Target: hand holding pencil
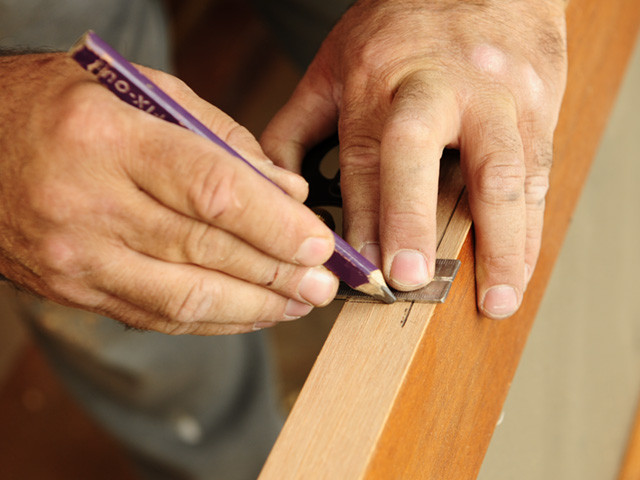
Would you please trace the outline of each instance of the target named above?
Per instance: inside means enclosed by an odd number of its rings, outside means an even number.
[[[135,327],[169,333],[220,334],[247,332],[307,314],[314,306],[326,304],[334,297],[338,280],[322,266],[334,253],[334,234],[299,201],[306,195],[306,184],[300,177],[273,166],[250,134],[222,112],[202,100],[174,77],[144,68],[144,73],[247,159],[265,176],[256,175],[251,168],[209,141],[136,108],[126,105],[88,76],[64,54],[43,54],[0,58],[0,87],[11,91],[0,122],[3,157],[0,220],[0,273],[18,285],[60,303],[98,312]]]
[[[94,31],[87,31],[70,50],[71,57],[81,66],[96,77],[109,90],[126,103],[157,117],[180,126],[208,140],[262,177],[276,186],[279,186],[241,153],[205,125],[103,40]],[[324,265],[351,287],[388,303],[392,303],[397,299],[388,287],[379,268],[340,237],[334,233],[334,252]]]

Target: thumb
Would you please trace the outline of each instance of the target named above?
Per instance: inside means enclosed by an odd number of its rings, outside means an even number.
[[[266,128],[260,140],[264,152],[278,165],[299,174],[302,159],[308,150],[337,131],[338,108],[334,100],[332,83],[327,78],[315,73],[317,69],[312,65],[301,81],[289,100],[274,117]]]

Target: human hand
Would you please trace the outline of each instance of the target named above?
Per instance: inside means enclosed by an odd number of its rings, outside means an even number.
[[[0,165],[0,273],[25,288],[57,302],[101,313],[134,327],[169,333],[220,334],[244,332],[303,316],[315,306],[330,302],[337,289],[337,279],[321,266],[333,252],[333,233],[300,202],[306,197],[307,185],[300,177],[271,164],[247,130],[198,97],[176,78],[146,68],[142,71],[290,195],[208,140],[121,102],[63,54],[0,57],[0,149],[3,153]]]
[[[392,287],[407,291],[426,284],[434,274],[436,249],[435,226],[439,161],[443,147],[460,148],[462,170],[468,190],[476,237],[478,307],[487,317],[504,318],[516,312],[538,258],[548,180],[552,157],[552,141],[566,79],[564,1],[556,0],[497,2],[473,2],[450,0],[361,0],[354,5],[330,33],[288,103],[276,115],[260,139],[265,152],[279,165],[298,172],[305,151],[334,132],[337,124],[340,138],[341,181],[347,241],[380,266]]]

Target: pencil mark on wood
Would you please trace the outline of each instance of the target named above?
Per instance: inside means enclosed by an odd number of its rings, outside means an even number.
[[[405,310],[403,314],[403,317],[401,323],[401,328],[404,328],[408,319],[410,313],[413,307],[414,303],[415,302],[410,302]]]

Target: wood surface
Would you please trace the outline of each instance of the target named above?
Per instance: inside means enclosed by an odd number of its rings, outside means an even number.
[[[415,346],[423,335],[429,318],[435,308],[435,304],[416,304],[401,302],[389,305],[354,302],[347,302],[329,336],[290,415],[282,433],[260,478],[358,478],[370,452],[360,447],[360,442],[366,438],[365,444],[372,444],[402,382],[404,374],[414,353]],[[446,162],[441,171],[441,182],[449,187],[439,200],[438,217],[440,245],[447,245],[448,251],[439,250],[439,258],[455,258],[458,252],[450,250],[456,238],[463,240],[470,226],[470,216],[467,209],[458,163]],[[275,470],[270,473],[277,450],[286,461],[286,465],[275,465]],[[314,432],[304,436],[305,448],[300,448],[300,432]],[[352,429],[357,424],[357,436]],[[280,468],[285,467],[286,475]]]
[[[460,198],[460,186],[452,175],[452,185],[446,184],[437,219],[450,218],[437,251],[440,258],[458,256],[463,263],[444,306],[412,304],[376,305],[347,302],[335,324],[260,476],[261,480],[302,478],[350,479],[469,479],[477,476],[528,335],[608,117],[640,25],[640,3],[636,0],[572,0],[567,10],[569,62],[568,83],[554,145],[555,158],[547,204],[541,257],[518,314],[506,321],[493,321],[479,316],[476,307],[472,234],[468,234],[469,216],[464,198],[457,202],[450,217],[451,198]]]

